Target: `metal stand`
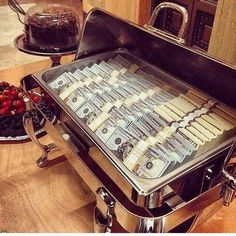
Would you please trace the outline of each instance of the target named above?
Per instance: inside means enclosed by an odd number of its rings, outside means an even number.
[[[21,35],[17,36],[14,41],[14,44],[17,49],[25,53],[33,55],[41,56],[45,56],[50,57],[50,58],[52,61],[52,67],[59,65],[60,65],[60,61],[62,56],[68,55],[75,54],[77,50],[77,48],[70,49],[70,50],[55,52],[47,52],[37,51],[32,49],[27,46],[24,33],[23,35],[22,33]]]
[[[53,143],[46,145],[41,144],[37,138],[34,131],[33,122],[30,113],[26,112],[23,117],[23,124],[26,132],[32,141],[40,148],[42,153],[40,158],[36,161],[37,166],[41,168],[46,167],[48,164],[48,154],[51,150],[55,150],[57,147]]]

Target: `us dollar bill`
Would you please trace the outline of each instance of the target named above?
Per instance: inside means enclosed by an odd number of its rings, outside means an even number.
[[[133,136],[127,132],[124,128],[118,126],[106,142],[107,147],[113,152],[115,156],[116,156],[122,161],[124,161],[128,155],[138,142],[138,139]]]
[[[119,126],[115,123],[117,122],[112,118],[107,119],[98,129],[97,129],[95,133],[102,141],[102,142],[106,143],[106,142],[116,129]]]
[[[144,132],[137,123],[132,121],[128,123],[124,128],[136,138],[142,140],[146,140],[148,137],[147,133]]]
[[[144,154],[137,162],[134,168],[133,167],[133,172],[139,176],[145,178],[156,178],[161,177],[172,161],[168,160],[158,153],[153,149],[152,148],[148,148],[146,152]]]
[[[98,118],[99,114],[103,113],[102,112],[101,110],[90,101],[85,101],[75,112],[78,117],[88,126],[97,118]]]
[[[147,132],[149,136],[156,136],[157,134],[160,130],[156,129],[156,126],[151,122],[147,119],[146,118],[146,114],[143,116],[138,118],[136,121],[142,128],[143,129]]]
[[[70,86],[73,82],[71,81],[67,75],[67,72],[65,72],[48,84],[50,87],[58,93],[62,93],[60,92],[62,91],[66,88]]]
[[[133,64],[125,58],[120,55],[118,55],[114,57],[113,60],[114,61],[118,64],[123,67],[128,68]]]
[[[67,105],[74,111],[76,111],[87,99],[87,98],[83,92],[79,89],[77,89],[74,93],[69,96],[66,102]]]

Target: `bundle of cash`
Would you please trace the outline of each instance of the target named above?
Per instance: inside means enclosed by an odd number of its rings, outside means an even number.
[[[65,72],[49,84],[77,115],[97,136],[123,163],[128,169],[140,177],[149,178],[158,178],[188,161],[213,148],[236,134],[236,112],[203,93],[194,89],[183,88],[180,92],[135,63],[120,55],[113,58],[98,61],[89,65],[78,68],[73,72]]]

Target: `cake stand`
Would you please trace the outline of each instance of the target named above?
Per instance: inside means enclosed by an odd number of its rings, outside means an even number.
[[[68,55],[76,53],[77,49],[77,47],[75,47],[69,50],[54,52],[45,52],[39,51],[29,48],[26,42],[25,35],[26,34],[22,34],[18,36],[17,36],[14,41],[14,44],[16,48],[21,51],[28,54],[40,56],[46,56],[51,58],[52,62],[52,67],[59,65],[60,65],[60,61],[62,56]]]

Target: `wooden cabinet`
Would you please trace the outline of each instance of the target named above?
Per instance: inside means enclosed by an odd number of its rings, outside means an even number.
[[[151,0],[128,0],[130,1],[124,0],[83,0],[83,10],[85,13],[89,13],[87,12],[94,7],[98,7],[107,11],[110,12],[115,15],[131,21],[137,24],[142,25],[146,24],[148,21],[150,17],[150,4]]]
[[[87,13],[91,8],[95,7],[99,7],[112,13],[118,16],[129,20],[140,25],[144,25],[149,21],[151,14],[157,5],[163,2],[167,1],[175,3],[183,6],[187,9],[189,16],[189,20],[185,36],[186,42],[187,45],[196,49],[207,51],[210,40],[216,9],[217,3],[218,0],[128,0],[83,0],[83,10]],[[182,21],[182,17],[180,13],[170,9],[166,10],[162,10],[154,25],[154,26],[163,30],[171,33],[177,35]]]
[[[217,5],[217,9],[215,17],[213,29],[211,38],[209,46],[208,54],[212,56],[220,59],[235,66],[236,66],[236,46],[235,42],[236,34],[236,1],[234,0],[219,0]]]
[[[186,8],[188,12],[189,16],[189,20],[185,36],[186,42],[187,45],[196,49],[207,51],[209,44],[213,25],[215,13],[216,12],[217,0],[167,0],[170,2],[176,3]],[[182,17],[180,13],[170,9],[166,10],[163,10],[160,14],[155,23],[154,26],[163,30],[171,33],[177,36],[182,21]],[[165,0],[152,0],[151,7],[151,13],[157,5]]]

